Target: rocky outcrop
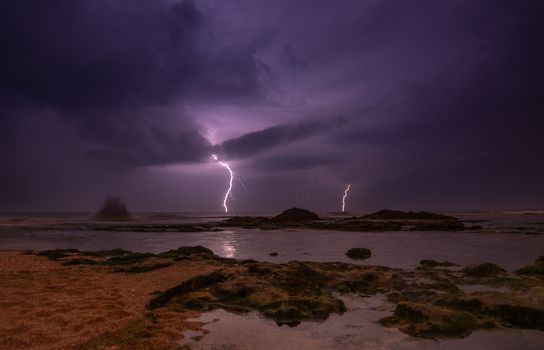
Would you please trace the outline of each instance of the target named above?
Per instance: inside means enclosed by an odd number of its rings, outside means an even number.
[[[101,209],[95,214],[95,219],[105,221],[128,221],[133,219],[131,215],[127,209],[125,205],[121,199],[113,197],[109,197],[105,202]]]
[[[346,256],[347,256],[352,259],[357,259],[361,260],[370,258],[371,256],[371,250],[366,248],[351,248],[346,252]]]

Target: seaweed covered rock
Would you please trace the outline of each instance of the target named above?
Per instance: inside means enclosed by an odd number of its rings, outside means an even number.
[[[186,259],[197,260],[223,260],[209,249],[202,246],[186,246],[158,254],[133,252],[120,249],[105,250],[94,252],[80,251],[76,249],[62,249],[41,251],[35,254],[41,256],[45,256],[51,260],[60,262],[64,266],[80,266],[84,265],[109,267],[113,272],[136,273],[143,273],[171,266],[177,261]]]
[[[524,305],[503,304],[493,306],[487,311],[494,316],[516,328],[535,329],[544,330],[544,308],[537,308]]]
[[[535,262],[533,265],[529,265],[525,267],[519,269],[515,271],[516,274],[521,275],[540,277],[544,277],[544,256],[540,256]]]
[[[213,251],[205,247],[199,245],[197,246],[188,246],[180,247],[174,250],[170,250],[157,255],[164,258],[171,258],[175,260],[192,259],[197,257],[213,259],[214,258],[219,258],[213,252]]]
[[[323,230],[335,230],[357,232],[376,232],[399,231],[403,229],[403,223],[395,221],[382,221],[362,220],[342,219],[335,221],[318,221],[309,223],[308,226],[311,228]]]
[[[471,227],[466,227],[462,222],[454,220],[445,220],[435,221],[427,220],[423,220],[415,223],[410,229],[412,231],[462,231],[467,229],[471,229],[475,230],[479,228],[473,226]]]
[[[374,213],[362,216],[367,219],[382,220],[457,220],[457,218],[448,215],[432,213],[423,211],[417,212],[409,211],[407,212],[395,210],[382,209]]]
[[[448,266],[452,263],[423,260],[419,269],[404,270],[378,266],[360,265],[336,262],[299,262],[277,263],[221,258],[203,246],[182,247],[159,254],[143,253],[134,253],[120,249],[95,252],[84,252],[73,249],[68,249],[33,252],[55,261],[69,269],[80,269],[82,265],[87,265],[86,269],[98,269],[105,273],[146,273],[152,271],[157,277],[162,273],[158,270],[173,266],[164,276],[174,276],[175,269],[191,266],[198,270],[203,267],[202,274],[187,280],[182,280],[173,288],[154,292],[146,307],[151,310],[164,307],[168,311],[210,310],[218,308],[239,312],[256,311],[282,325],[295,326],[305,320],[324,320],[332,313],[342,314],[346,309],[338,294],[353,293],[363,296],[385,294],[390,302],[398,304],[394,314],[381,320],[382,325],[397,328],[411,336],[429,338],[463,337],[478,329],[496,327],[539,329],[544,330],[544,280],[540,278],[513,277],[496,265],[488,263],[468,266],[461,270],[452,271],[438,266]],[[494,286],[498,283],[508,288],[468,292],[457,285],[478,284]],[[370,256],[370,251],[365,248],[355,248],[358,256]],[[534,265],[542,265],[544,259],[539,258]]]
[[[129,221],[133,219],[122,200],[114,197],[108,197],[101,209],[95,214],[95,219],[105,221]]]
[[[79,253],[79,250],[75,249],[56,249],[54,250],[47,250],[41,251],[36,254],[39,256],[44,256],[48,258],[50,260],[56,261],[69,256],[70,254],[75,253]]]
[[[236,216],[226,219],[222,223],[223,225],[228,226],[248,227],[249,228],[269,223],[270,219],[263,217]]]
[[[272,218],[272,221],[280,223],[307,223],[305,222],[320,220],[320,218],[317,214],[305,209],[293,207],[284,211],[280,214]]]
[[[291,227],[315,229],[320,230],[334,230],[358,232],[371,232],[404,231],[412,230],[421,231],[460,231],[468,229],[476,229],[477,227],[466,227],[463,222],[449,216],[424,212],[406,212],[387,210],[383,210],[376,213],[361,217],[327,218],[320,218],[317,214],[305,209],[297,208],[291,208],[274,217],[258,217],[238,216],[226,219],[220,224],[223,226],[235,226],[247,228],[259,228],[265,230],[271,230]]]
[[[380,267],[359,266],[340,263],[293,262],[282,264],[256,263],[241,264],[223,268],[207,275],[202,275],[186,281],[175,287],[160,293],[148,303],[147,308],[153,309],[169,305],[179,310],[189,309],[206,310],[220,308],[236,311],[258,310],[263,316],[273,319],[280,325],[296,326],[303,320],[324,320],[332,313],[342,314],[346,309],[342,301],[333,295],[332,291],[345,287],[347,292],[373,293],[384,292],[393,273],[391,269]]]
[[[419,262],[419,263],[422,268],[426,268],[430,269],[438,267],[450,267],[459,266],[456,264],[448,261],[444,261],[440,262],[430,259],[424,259]]]
[[[415,337],[426,338],[461,337],[465,337],[471,334],[473,330],[479,328],[479,321],[474,315],[468,312],[460,310],[454,310],[444,307],[420,303],[403,302],[398,304],[393,315],[379,321],[384,326],[397,328],[403,332]]]
[[[291,208],[272,218],[264,217],[234,216],[225,220],[221,223],[224,226],[234,226],[246,228],[252,228],[257,227],[264,230],[280,229],[286,227],[292,227],[294,226],[299,227],[304,226],[315,221],[320,220],[320,217],[316,214],[305,209],[295,208]]]
[[[371,256],[371,250],[366,248],[351,248],[346,252],[346,256],[347,256],[352,259],[357,259],[361,260],[370,258]]]
[[[461,270],[466,276],[471,277],[495,277],[506,274],[506,270],[505,270],[497,265],[492,263],[480,263],[482,264],[470,265],[465,267]]]

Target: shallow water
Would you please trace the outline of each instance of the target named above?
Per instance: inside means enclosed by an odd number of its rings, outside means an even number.
[[[198,320],[209,323],[203,327],[211,332],[197,340],[190,338],[202,336],[204,333],[194,332],[184,333],[183,344],[188,344],[194,349],[209,349],[213,350],[226,349],[295,349],[299,350],[310,349],[340,349],[355,350],[364,349],[387,350],[415,349],[422,350],[452,350],[467,349],[490,350],[535,350],[544,348],[544,333],[537,331],[507,330],[495,331],[479,331],[464,339],[449,339],[440,341],[417,339],[412,338],[395,329],[382,327],[377,321],[393,313],[394,305],[387,302],[384,296],[377,296],[368,298],[341,296],[348,309],[343,315],[332,315],[324,322],[304,322],[299,326],[292,328],[285,326],[278,327],[273,321],[262,318],[256,313],[250,313],[245,315],[230,313],[221,309],[203,314]]]
[[[95,250],[119,248],[135,251],[156,253],[183,246],[202,245],[211,249],[217,254],[224,257],[276,262],[295,260],[360,262],[352,260],[344,255],[347,250],[354,247],[364,247],[372,250],[372,257],[362,263],[403,268],[413,268],[423,259],[448,260],[462,265],[483,262],[494,262],[510,270],[516,269],[531,263],[537,257],[544,254],[544,235],[528,235],[516,233],[468,232],[402,232],[368,233],[306,230],[283,230],[271,231],[231,229],[220,232],[150,232],[65,231],[38,230],[26,231],[0,230],[0,249],[34,249],[38,250],[64,248],[75,248],[85,250]],[[279,256],[271,257],[270,252],[277,252]]]
[[[544,233],[544,223],[544,215],[487,215],[477,214],[462,217],[483,226],[484,230],[469,232],[400,232],[368,233],[304,230],[287,230],[267,231],[232,228],[221,232],[126,232],[46,230],[41,228],[44,224],[68,222],[72,223],[89,222],[88,216],[69,215],[12,217],[0,215],[0,250],[76,248],[83,250],[97,250],[119,248],[135,251],[157,253],[182,246],[203,245],[222,257],[277,262],[294,260],[339,261],[404,268],[415,268],[421,259],[447,260],[463,265],[482,262],[494,262],[510,270],[532,263],[537,256],[544,255]],[[439,342],[413,339],[397,330],[380,326],[376,321],[393,312],[393,305],[387,302],[382,295],[369,298],[342,297],[349,310],[343,315],[333,315],[323,322],[304,322],[298,327],[277,326],[273,321],[264,319],[256,313],[239,315],[220,310],[203,314],[200,319],[210,323],[204,327],[212,332],[198,341],[190,340],[201,333],[187,334],[183,342],[188,342],[196,349],[377,349],[394,350],[403,349],[436,350],[479,349],[520,350],[544,349],[544,332],[515,330],[479,331],[464,339],[452,339]],[[152,214],[141,218],[136,222],[153,222],[180,223],[221,220],[221,215],[206,215]],[[361,262],[348,259],[344,252],[353,247],[365,247],[372,250],[372,257]],[[483,286],[467,287],[471,292]],[[270,252],[277,252],[279,256],[271,257]]]

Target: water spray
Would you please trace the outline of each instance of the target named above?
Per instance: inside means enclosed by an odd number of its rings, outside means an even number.
[[[213,154],[212,153],[212,158],[216,161],[222,166],[228,170],[230,177],[229,181],[229,185],[224,197],[223,204],[223,206],[226,214],[228,211],[227,201],[231,193],[233,185],[234,174],[230,167],[227,163],[218,160],[218,159],[217,155]]]
[[[348,195],[349,189],[350,191],[351,184],[348,184],[344,192],[344,194],[342,198],[342,212],[345,212],[345,209],[346,199]]]

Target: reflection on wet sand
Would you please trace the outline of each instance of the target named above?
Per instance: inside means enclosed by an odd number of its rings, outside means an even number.
[[[219,237],[218,237],[221,243],[221,248],[222,254],[219,254],[222,256],[228,258],[234,258],[236,255],[236,247],[238,243],[236,236],[233,231],[225,231],[220,233]]]
[[[197,320],[207,323],[204,327],[205,332],[185,331],[182,343],[188,345],[193,349],[209,349],[213,350],[226,349],[280,349],[284,350],[325,349],[338,349],[357,350],[362,349],[385,350],[441,350],[477,349],[482,350],[535,350],[544,348],[544,337],[542,332],[518,330],[479,331],[464,339],[449,339],[438,341],[412,338],[395,329],[383,327],[376,321],[393,313],[394,305],[388,302],[385,297],[379,296],[364,298],[353,296],[340,296],[349,310],[342,315],[333,314],[324,322],[305,322],[294,328],[285,326],[278,327],[274,321],[264,319],[256,313],[238,314],[228,312],[220,309],[202,314]]]

